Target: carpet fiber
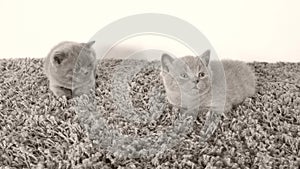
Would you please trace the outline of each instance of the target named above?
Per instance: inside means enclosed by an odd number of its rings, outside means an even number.
[[[68,100],[64,98],[57,98],[49,91],[47,79],[42,71],[42,59],[0,59],[0,168],[64,168],[172,168],[295,168],[299,168],[300,164],[300,63],[268,63],[256,62],[248,64],[254,69],[258,79],[257,92],[255,96],[246,99],[244,103],[237,106],[230,112],[224,114],[217,130],[211,139],[204,143],[199,142],[199,133],[206,116],[200,113],[192,125],[180,125],[185,129],[172,129],[180,117],[180,110],[168,104],[165,98],[165,92],[159,74],[159,63],[134,60],[107,60],[99,63],[96,73],[96,90],[90,94]]]

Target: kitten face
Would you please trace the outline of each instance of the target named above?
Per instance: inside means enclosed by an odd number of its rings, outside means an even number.
[[[60,44],[53,51],[52,53],[51,62],[54,68],[54,73],[52,73],[52,75],[64,81],[72,82],[78,83],[86,81],[93,76],[93,71],[95,67],[95,62],[96,58],[95,53],[91,46],[94,42],[86,43],[64,42]]]
[[[161,74],[167,94],[168,100],[172,103],[178,105],[178,97],[181,97],[183,103],[187,99],[193,98],[194,97],[198,97],[205,94],[210,91],[211,85],[211,81],[209,72],[207,67],[209,61],[210,51],[205,51],[201,56],[197,57],[188,56],[181,58],[173,58],[165,53],[161,59],[162,66],[162,70]]]

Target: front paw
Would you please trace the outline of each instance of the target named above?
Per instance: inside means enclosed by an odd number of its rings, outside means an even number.
[[[82,95],[85,94],[89,94],[91,89],[75,89],[73,92],[73,97],[77,97]]]
[[[72,95],[73,93],[73,97],[82,96],[80,95],[86,94],[88,95],[89,94],[93,91],[95,91],[95,85],[91,85],[93,84],[89,85],[88,85],[74,89]]]
[[[64,96],[68,99],[72,98],[72,93],[71,89],[69,89],[62,87],[50,87],[50,88],[56,97],[60,97]]]

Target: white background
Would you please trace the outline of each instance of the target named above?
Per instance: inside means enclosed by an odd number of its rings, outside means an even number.
[[[149,1],[134,0],[118,1],[113,0],[107,1],[79,1],[53,0],[49,1],[31,0],[22,1],[12,0],[0,0],[0,58],[9,58],[32,57],[38,58],[46,56],[50,49],[59,42],[66,40],[82,42],[88,41],[96,32],[108,24],[117,20],[123,17],[141,13],[160,13],[172,15],[182,19],[197,27],[209,40],[214,47],[217,53],[220,58],[228,58],[249,61],[263,61],[274,62],[281,61],[300,62],[300,1],[296,0],[251,0],[247,1],[235,0],[230,0],[224,1],[220,0],[198,1],[153,0]],[[180,53],[184,55],[186,51],[167,41],[152,39],[148,37],[147,38],[136,40],[132,39],[127,42],[126,46],[145,46],[151,48],[159,48],[163,50],[170,45]]]

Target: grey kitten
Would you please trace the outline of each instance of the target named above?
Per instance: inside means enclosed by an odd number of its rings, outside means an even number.
[[[208,50],[198,57],[188,56],[177,59],[167,54],[163,54],[161,58],[162,70],[161,75],[166,91],[167,98],[170,103],[174,105],[189,109],[212,109],[203,128],[206,135],[211,135],[216,128],[216,123],[222,111],[212,106],[212,83],[213,73],[210,69],[210,66],[217,65],[216,61],[210,61],[210,51]],[[225,104],[224,111],[226,112],[231,110],[232,106],[243,102],[245,98],[255,95],[255,89],[256,79],[253,72],[243,61],[221,60],[224,69],[226,85],[225,97]],[[222,97],[216,98],[217,102]],[[221,84],[213,84],[217,86]]]
[[[55,95],[59,97],[64,95],[68,98],[77,96],[88,93],[95,85],[95,74],[96,58],[96,54],[92,46],[96,41],[92,41],[87,43],[80,43],[74,42],[64,41],[55,46],[50,52],[47,56],[44,62],[44,72],[49,80],[49,85],[50,89]]]

